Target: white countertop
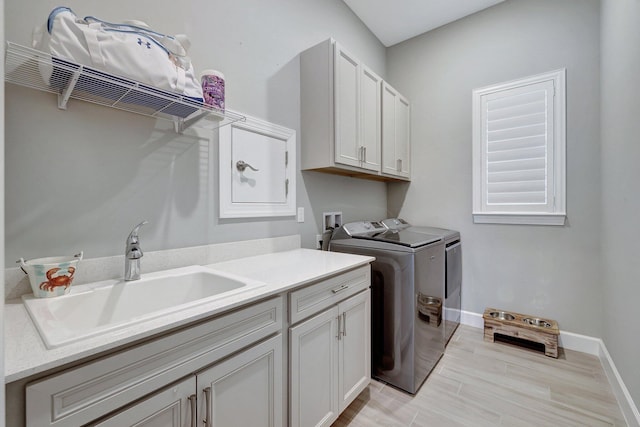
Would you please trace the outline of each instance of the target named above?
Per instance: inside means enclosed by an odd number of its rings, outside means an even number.
[[[181,311],[159,318],[152,319],[126,328],[50,350],[46,348],[37,330],[20,299],[6,301],[4,311],[5,383],[21,379],[161,333],[238,307],[364,265],[374,260],[370,257],[306,249],[297,249],[289,251],[272,253],[213,264],[206,266],[215,270],[233,274],[265,283],[267,285],[252,290]]]

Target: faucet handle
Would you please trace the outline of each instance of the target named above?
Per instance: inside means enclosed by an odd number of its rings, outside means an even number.
[[[146,224],[148,224],[148,221],[144,220],[133,228],[127,239],[127,243],[137,243],[138,239],[138,232],[140,228],[141,227]]]

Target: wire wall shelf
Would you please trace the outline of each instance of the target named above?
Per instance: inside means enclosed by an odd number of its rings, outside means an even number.
[[[198,127],[215,129],[239,121],[244,121],[245,117],[234,112],[219,110],[208,106],[199,101],[126,78],[117,76],[86,66],[58,58],[46,53],[7,41],[5,59],[5,82],[57,94],[59,109],[66,109],[69,99],[77,99],[154,118],[174,121],[176,131],[180,133],[188,127],[194,125]]]

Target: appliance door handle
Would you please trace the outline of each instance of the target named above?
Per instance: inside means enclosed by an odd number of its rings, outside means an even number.
[[[196,419],[197,417],[197,399],[195,394],[191,394],[188,398],[190,402],[191,419],[190,426],[192,427],[196,427],[197,423]]]
[[[448,252],[461,246],[461,242],[458,242],[450,246],[446,247],[445,251]]]
[[[203,390],[204,392],[206,409],[205,410],[205,417],[203,420],[204,427],[212,427],[211,401],[210,396],[211,398],[211,387],[207,387]]]

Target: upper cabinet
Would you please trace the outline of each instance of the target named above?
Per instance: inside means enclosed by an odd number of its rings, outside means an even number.
[[[301,53],[301,77],[302,169],[318,171],[378,180],[409,180],[408,128],[406,135],[406,154],[401,155],[404,173],[385,171],[383,165],[385,149],[383,118],[383,89],[386,84],[379,76],[337,42],[330,39]],[[407,126],[409,117],[407,108],[406,113]],[[398,150],[393,148],[394,157]],[[392,145],[398,145],[395,138]]]
[[[382,98],[382,173],[399,177],[410,178],[410,106],[409,101],[388,84],[383,81]]]

